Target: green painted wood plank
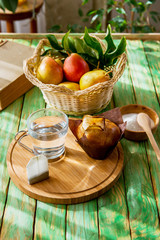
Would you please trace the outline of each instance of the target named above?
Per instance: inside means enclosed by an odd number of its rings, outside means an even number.
[[[36,48],[40,40],[36,39],[33,39],[32,42],[32,47]]]
[[[31,40],[17,39],[13,39],[13,41],[24,45],[29,46],[31,45]]]
[[[2,239],[32,239],[33,233],[34,215],[35,209],[35,205],[36,201],[33,199],[29,197],[20,191],[11,181],[11,184],[9,185],[7,202],[6,205],[3,221],[2,229],[1,234]],[[29,114],[36,110],[44,107],[45,105],[44,101],[42,97],[42,94],[38,88],[34,87],[28,92],[25,95],[21,118],[20,125],[19,129],[23,129],[26,128],[26,120]],[[16,112],[19,113],[19,111]]]
[[[150,176],[150,168],[147,160],[144,142],[137,143],[123,139],[122,144],[124,150],[125,158],[125,163],[124,176],[126,189],[127,201],[129,212],[129,216],[131,232],[132,239],[159,239],[160,237],[159,224],[158,213]],[[150,72],[143,48],[141,41],[127,41],[127,53],[129,65],[129,69],[131,74],[131,78],[133,85],[133,90],[132,87],[125,91],[123,86],[127,84],[124,80],[122,83],[122,87],[115,88],[114,97],[115,95],[115,102],[117,106],[135,103],[134,99],[133,94],[135,94],[135,98],[137,102],[152,107],[158,107]],[[128,97],[125,97],[127,93]]]
[[[155,89],[157,96],[158,100],[159,98],[159,104],[160,102],[160,59],[160,42],[152,41],[145,41],[143,44],[145,52],[149,65],[149,66],[151,73]]]
[[[155,90],[157,97],[158,101],[160,102],[160,77],[160,46],[159,42],[153,42],[147,41],[143,43],[143,44],[145,52],[148,62],[152,77],[153,84],[155,88]],[[159,214],[160,216],[160,167],[152,148],[149,143],[149,146],[147,149],[150,167],[150,168],[155,195],[158,207]],[[160,145],[160,126],[159,126],[155,135],[156,140]],[[156,110],[160,118],[160,108],[156,102],[156,100],[154,105]]]
[[[126,201],[125,192],[125,188],[123,174],[122,174],[120,178],[117,182],[114,187],[110,189],[107,193],[101,196],[98,200],[99,225],[100,237],[100,239],[104,239],[102,240],[109,239],[130,239],[130,229],[128,217],[128,211]],[[116,105],[116,106],[120,107],[125,104],[120,100],[119,102],[119,97],[123,100],[125,95],[125,103],[126,105],[127,103],[131,97],[131,101],[134,101],[134,92],[131,96],[129,92],[133,92],[133,90],[131,80],[129,75],[129,71],[128,64],[122,76],[119,81],[115,84],[113,94],[113,101]]]
[[[88,202],[80,204],[68,205],[67,210],[67,219],[66,234],[66,238],[72,240],[80,240],[89,239],[98,240],[98,229],[97,210],[97,200],[93,200]]]
[[[2,111],[0,113],[0,127],[1,131],[0,138],[0,228],[1,230],[2,219],[5,203],[7,191],[7,187],[9,182],[9,178],[6,161],[6,156],[10,142],[11,142],[16,132],[17,132],[19,121],[21,110],[23,98],[22,97],[15,101]]]
[[[5,162],[7,152],[9,145],[18,129],[19,120],[21,112],[23,97],[21,97],[17,100],[13,102],[15,103],[10,104],[7,108],[2,111],[1,110],[0,117],[1,121],[0,122],[1,133],[0,138],[0,150],[1,148],[0,155],[0,163],[1,161],[0,170],[0,177],[1,175],[0,182],[0,187],[1,191],[0,198],[0,227],[2,223],[2,215],[4,210],[5,204],[6,195],[8,191],[7,189],[9,185],[9,177],[7,168],[6,161]],[[29,41],[25,41],[25,45],[29,45]]]
[[[36,216],[35,229],[35,238],[33,238],[37,240],[41,239],[44,240],[53,239],[64,240],[65,238],[65,223],[66,207],[65,205],[61,205],[49,204],[38,201],[37,202]]]
[[[35,201],[24,194],[16,187],[15,186],[13,182],[11,181],[9,186],[9,190],[8,195],[6,206],[3,222],[1,234],[1,239],[8,239],[6,240],[15,239],[32,239],[33,231],[33,220],[35,205]]]
[[[155,89],[152,80],[152,78],[150,70],[148,66],[148,62],[145,54],[143,49],[143,45],[141,41],[128,41],[127,47],[128,51],[127,53],[129,64],[132,79],[134,87],[136,90],[137,103],[140,104],[146,105],[154,109],[156,108],[155,103],[155,101],[158,105],[155,93]]]
[[[130,230],[129,225],[128,214],[125,196],[125,192],[123,175],[121,175],[121,176],[115,185],[107,192],[101,196],[98,200],[99,225],[100,236],[99,239],[101,240],[110,239],[118,239],[129,240],[130,238]]]
[[[134,143],[126,141],[122,141],[124,148],[127,144],[127,149],[125,149],[126,159],[127,164],[126,165],[124,172],[126,187],[127,200],[129,212],[129,215],[131,230],[132,239],[159,239],[160,235],[158,214],[150,177],[150,173],[145,150],[143,143]]]

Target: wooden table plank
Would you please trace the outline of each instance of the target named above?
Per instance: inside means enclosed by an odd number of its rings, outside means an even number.
[[[125,185],[123,175],[122,175],[119,180],[114,187],[109,190],[111,191],[109,191],[98,199],[98,203],[99,223],[100,239],[130,239],[130,229],[128,215],[128,208],[126,203],[125,190]],[[127,66],[121,78],[116,84],[114,87],[113,96],[113,102],[116,103],[116,106],[121,106],[125,104],[120,101],[119,102],[119,98],[122,99],[124,95],[124,91],[125,93],[126,99],[126,103],[130,101],[134,101],[134,95],[133,93],[130,97],[130,92],[134,91],[133,90],[131,86],[131,82],[129,74],[129,70]],[[120,87],[121,91],[118,91]],[[123,229],[123,231],[120,230]],[[112,108],[114,107],[113,105]],[[125,162],[125,157],[124,160]]]
[[[0,189],[2,190],[2,194],[0,194],[0,220],[1,232],[1,236],[6,235],[5,231],[1,230],[5,222],[3,214],[5,214],[5,208],[4,210],[5,204],[5,199],[7,199],[8,189],[10,181],[9,182],[9,177],[7,168],[6,163],[6,156],[9,145],[18,129],[19,122],[23,100],[23,97],[20,97],[19,99],[13,102],[13,103],[0,113],[0,119],[1,117],[0,126],[1,130],[0,143],[0,147],[1,151],[0,156],[1,156],[0,161],[1,161],[0,170],[1,179],[0,180]]]
[[[45,203],[38,201],[37,200],[36,217],[35,226],[35,230],[34,239],[43,239],[41,240],[48,239],[55,239],[62,240],[66,239],[65,236],[65,225],[66,209],[66,205],[57,205]]]
[[[138,143],[129,141],[124,139],[122,142],[125,155],[125,161],[126,163],[124,171],[124,175],[126,190],[127,201],[129,212],[129,216],[131,231],[131,235],[133,239],[141,238],[142,239],[149,239],[153,237],[158,239],[160,237],[159,224],[158,213],[150,176],[150,170],[149,168],[145,150],[144,143]],[[141,41],[127,41],[127,53],[132,82],[133,84],[136,102],[153,107],[156,101],[156,97],[154,93],[154,89],[149,68],[146,60],[145,55]],[[133,100],[126,97],[122,97],[124,93],[126,82],[121,82],[122,78],[120,81],[124,87],[119,87],[118,82],[114,91],[115,101],[117,106],[135,103]],[[133,90],[128,89],[128,93],[131,97],[133,94]]]
[[[98,230],[97,211],[97,200],[93,200],[85,203],[72,205],[68,205],[67,209],[66,238],[72,240],[77,240],[90,239],[97,240],[98,238]]]
[[[143,44],[145,52],[149,66],[151,73],[155,89],[159,103],[160,103],[160,42],[152,41],[144,41]]]
[[[107,192],[98,199],[98,203],[99,223],[100,238],[101,240],[110,239],[120,239],[127,240],[131,239],[130,234],[130,230],[128,216],[128,212],[125,195],[124,179],[122,175],[116,184]]]
[[[16,239],[18,235],[18,239],[31,239],[33,235],[34,218],[35,210],[35,205],[36,201],[23,193],[11,182],[8,192],[8,199],[5,210],[4,219],[4,225],[2,225],[2,229],[1,233],[2,239]],[[26,128],[26,120],[30,113],[45,106],[45,104],[40,91],[38,88],[34,87],[30,91],[26,93],[22,110],[22,112],[19,130]]]
[[[160,56],[160,42],[156,42],[152,41],[153,42],[147,41],[143,43],[143,44],[145,52],[148,62],[152,77],[153,85],[154,85],[157,98],[157,101],[160,103]],[[149,148],[147,149],[150,168],[153,186],[156,200],[158,208],[159,214],[160,216],[160,165],[157,161],[156,157],[150,144],[149,143]],[[159,126],[155,135],[156,140],[159,145],[160,145],[160,126]],[[160,108],[157,103],[156,100],[154,106],[160,118]]]
[[[0,127],[1,131],[0,138],[0,187],[1,191],[0,198],[0,228],[1,230],[2,219],[5,206],[6,197],[8,197],[6,195],[8,191],[9,177],[6,162],[6,156],[9,145],[18,129],[19,120],[21,112],[23,97],[21,97],[2,111],[0,113]]]
[[[136,90],[137,103],[146,105],[154,109],[159,108],[159,104],[158,104],[152,79],[152,76],[149,68],[147,59],[143,49],[143,45],[141,41],[128,41],[127,47],[128,51],[127,53],[131,75],[133,83],[133,85]]]

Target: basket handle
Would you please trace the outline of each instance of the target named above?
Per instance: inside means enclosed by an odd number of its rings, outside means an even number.
[[[114,69],[118,69],[117,70],[115,74],[112,79],[112,84],[114,85],[119,79],[122,75],[124,71],[126,65],[127,59],[127,57],[125,53],[124,52],[118,60],[114,68]]]
[[[40,41],[35,49],[33,54],[33,58],[35,58],[36,56],[37,62],[39,62],[41,54],[41,51],[44,45],[49,45],[49,41],[47,39],[44,39],[40,40]]]

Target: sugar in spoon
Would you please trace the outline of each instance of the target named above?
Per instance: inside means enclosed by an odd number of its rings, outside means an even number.
[[[143,129],[146,133],[154,150],[157,157],[158,161],[160,161],[160,150],[153,136],[151,129],[151,121],[148,115],[144,113],[139,113],[137,116],[137,121],[138,123]]]

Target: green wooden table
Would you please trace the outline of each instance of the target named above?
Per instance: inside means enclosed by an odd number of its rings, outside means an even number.
[[[101,239],[119,239],[123,240],[127,239],[160,239],[160,165],[152,148],[149,141],[139,142],[134,142],[123,139],[121,142],[124,152],[124,169],[117,183],[107,192],[98,198],[91,201],[80,204],[70,205],[58,205],[50,204],[34,200],[23,193],[15,186],[9,176],[6,163],[6,156],[8,148],[17,131],[26,127],[26,120],[29,114],[38,109],[45,107],[45,103],[39,89],[35,87],[18,99],[4,110],[0,112],[0,239],[4,240],[13,239],[41,239],[45,240],[52,239],[78,239],[94,240]],[[114,87],[114,93],[111,102],[107,108],[108,109],[134,103],[142,104],[151,107],[159,114],[160,110],[160,46],[159,40],[148,40],[142,41],[141,35],[138,40],[127,40],[127,52],[128,62],[124,74]],[[17,41],[27,45],[36,46],[39,40],[42,36],[36,35],[34,36],[24,35],[9,35],[1,34],[0,38],[22,38]],[[156,141],[160,146],[160,128],[159,126],[155,136]],[[30,40],[23,40],[28,38]]]

